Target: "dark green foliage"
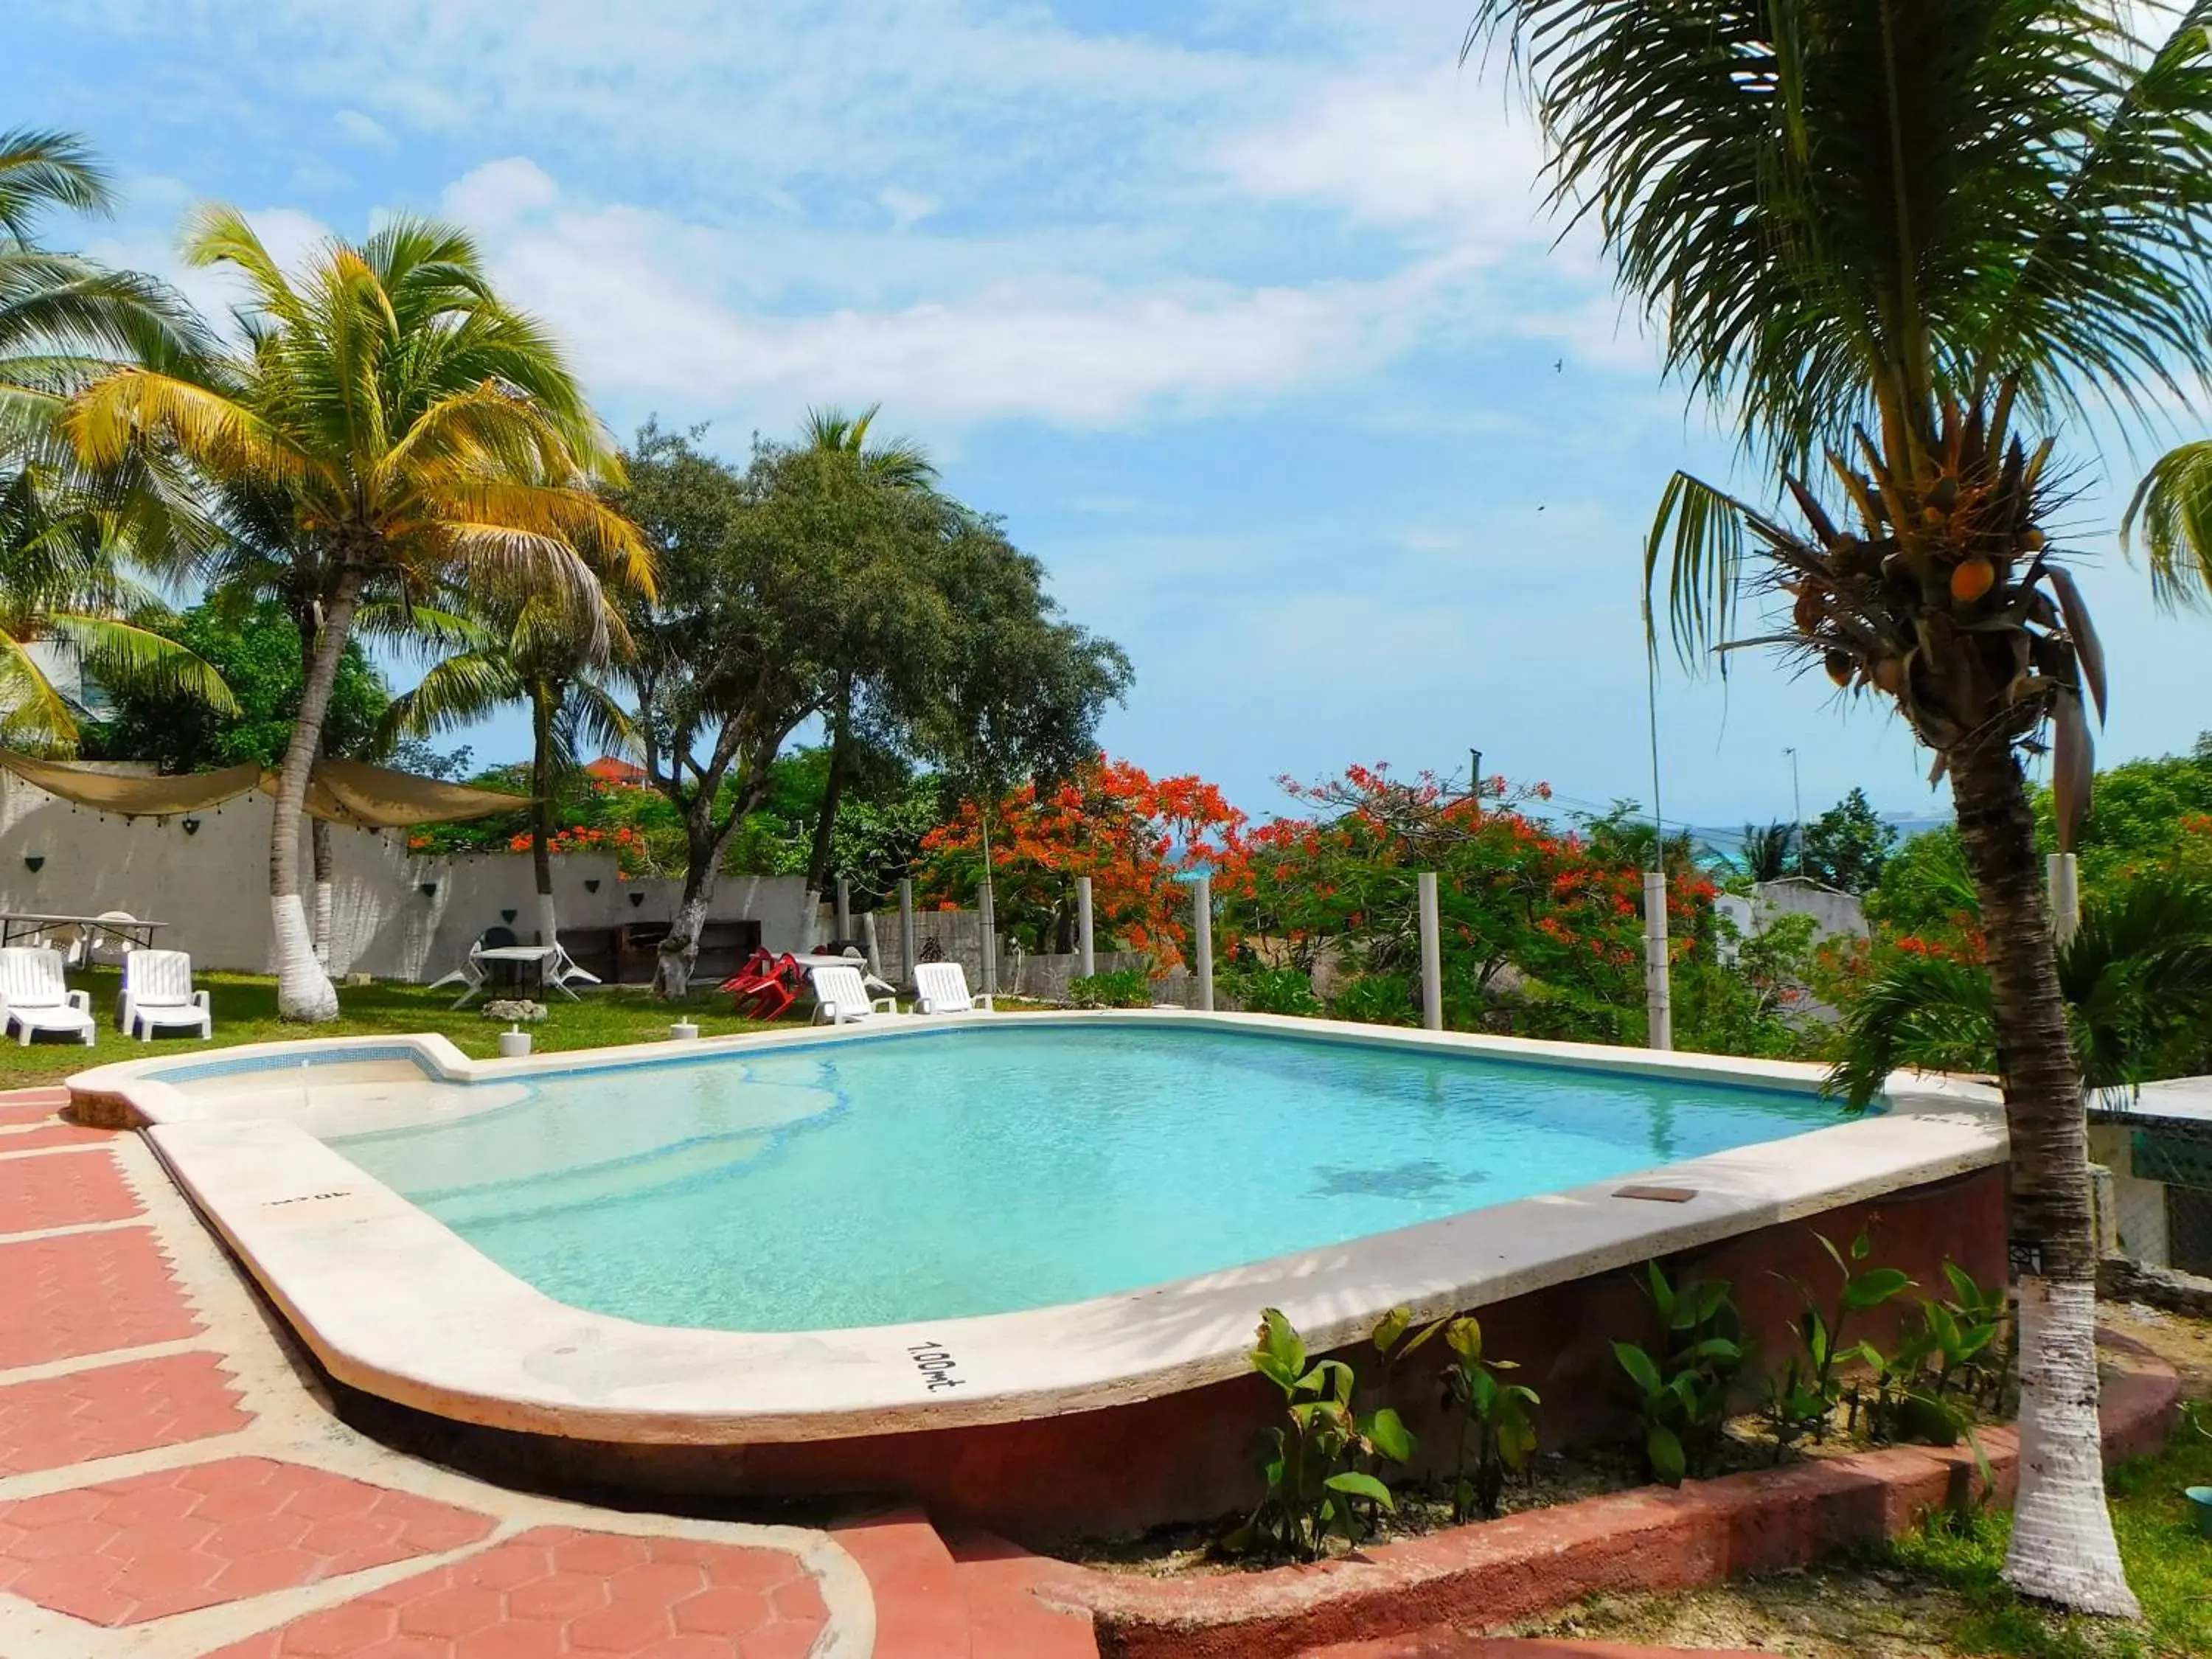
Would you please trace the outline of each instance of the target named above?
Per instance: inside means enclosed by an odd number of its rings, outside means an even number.
[[[1069,983],[1069,1000],[1077,1008],[1135,1008],[1150,1006],[1153,999],[1150,979],[1143,970],[1132,969],[1074,977]]]
[[[1419,1024],[1420,1013],[1418,988],[1413,976],[1401,973],[1367,973],[1355,975],[1339,989],[1331,1011],[1335,1018],[1368,1024],[1409,1025]]]
[[[1875,815],[1861,788],[1854,787],[1840,802],[1820,815],[1804,832],[1802,873],[1833,888],[1862,896],[1875,887],[1898,836],[1897,830]]]
[[[1238,1002],[1244,1012],[1286,1016],[1316,1016],[1324,1012],[1324,1006],[1314,994],[1308,974],[1296,968],[1231,969],[1217,974],[1217,992]]]
[[[155,760],[165,773],[204,771],[252,762],[272,768],[279,763],[290,735],[302,685],[301,643],[297,626],[278,602],[265,599],[232,620],[214,605],[196,605],[163,629],[220,672],[239,704],[236,714],[219,714],[205,704],[158,690],[119,686],[112,690],[110,718],[85,732],[82,751],[88,758]],[[344,757],[374,758],[377,750],[376,730],[391,696],[358,642],[349,642],[341,662],[325,723],[328,751]]]
[[[1376,1470],[1385,1465],[1401,1465],[1412,1456],[1414,1442],[1395,1410],[1386,1407],[1362,1414],[1352,1408],[1357,1380],[1350,1366],[1335,1359],[1310,1362],[1304,1343],[1279,1310],[1266,1309],[1249,1360],[1255,1371],[1276,1386],[1284,1398],[1287,1423],[1267,1431],[1261,1465],[1266,1492],[1250,1517],[1222,1540],[1231,1553],[1265,1548],[1304,1559],[1318,1559],[1333,1536],[1355,1546],[1370,1531],[1376,1514],[1395,1508],[1390,1492]]]
[[[1646,1286],[1663,1334],[1656,1354],[1632,1342],[1615,1340],[1612,1347],[1633,1386],[1644,1425],[1644,1453],[1653,1478],[1671,1486],[1704,1472],[1720,1443],[1736,1380],[1747,1358],[1741,1321],[1728,1281],[1692,1279],[1674,1286],[1656,1261],[1646,1264]]]
[[[1742,829],[1742,844],[1737,861],[1745,877],[1754,883],[1775,880],[1792,872],[1797,826],[1789,822],[1774,822],[1764,826],[1747,823]]]

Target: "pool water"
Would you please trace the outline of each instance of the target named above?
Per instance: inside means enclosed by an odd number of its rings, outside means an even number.
[[[331,1144],[523,1279],[568,1304],[652,1323],[755,1330],[831,1328],[1010,1311],[1084,1299],[1332,1243],[1835,1123],[1838,1109],[1810,1095],[1405,1048],[1170,1025],[1002,1024],[539,1078],[525,1101],[450,1121],[331,1139]]]

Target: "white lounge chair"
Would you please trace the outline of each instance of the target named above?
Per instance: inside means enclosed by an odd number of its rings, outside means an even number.
[[[203,1040],[212,1037],[212,1017],[209,992],[193,988],[191,957],[183,951],[143,949],[131,950],[124,958],[123,985],[118,1001],[118,1021],[125,1034],[149,1042],[158,1028],[197,1026]]]
[[[895,997],[870,998],[860,968],[844,965],[813,965],[808,972],[817,1000],[812,1023],[843,1024],[865,1022],[873,1018],[897,1016],[897,1007]]]
[[[5,1022],[0,1030],[19,1030],[21,1042],[27,1047],[36,1031],[53,1031],[79,1036],[86,1047],[96,1044],[96,1024],[90,1012],[89,993],[66,988],[61,952],[44,947],[0,947],[0,1001],[4,1001]]]
[[[993,996],[970,994],[962,965],[956,962],[919,963],[914,969],[917,994],[914,1012],[925,1016],[971,1012],[978,1009],[995,1012]]]

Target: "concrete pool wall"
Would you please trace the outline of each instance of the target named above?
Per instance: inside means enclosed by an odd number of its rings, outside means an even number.
[[[1249,1499],[1252,1434],[1279,1410],[1243,1358],[1261,1308],[1282,1306],[1316,1351],[1358,1352],[1376,1317],[1400,1304],[1423,1317],[1471,1310],[1484,1317],[1490,1352],[1521,1360],[1545,1401],[1540,1425],[1553,1446],[1610,1427],[1620,1407],[1611,1340],[1642,1336],[1648,1311],[1627,1270],[1652,1256],[1734,1281],[1753,1332],[1778,1350],[1799,1299],[1784,1276],[1825,1282],[1815,1228],[1844,1241],[1872,1219],[1879,1258],[1934,1285],[1948,1256],[1989,1283],[2002,1270],[2004,1133],[1994,1091],[1946,1080],[1895,1078],[1885,1113],[1679,1164],[1634,1182],[1688,1193],[1679,1202],[1632,1196],[1619,1181],[1553,1194],[1085,1303],[933,1323],[781,1334],[658,1328],[566,1307],[515,1278],[314,1136],[485,1107],[532,1076],[598,1065],[638,1066],[799,1042],[878,1041],[886,1032],[810,1030],[507,1061],[471,1062],[441,1038],[324,1040],[105,1066],[71,1081],[82,1107],[140,1123],[171,1171],[337,1383],[452,1425],[457,1453],[531,1475],[747,1494],[888,1492],[1035,1542],[1218,1514]],[[1164,1021],[1804,1091],[1818,1087],[1813,1066],[1223,1014],[1117,1013],[1020,1016],[1031,1024]],[[1432,1366],[1423,1359],[1398,1390],[1418,1429],[1434,1414]]]

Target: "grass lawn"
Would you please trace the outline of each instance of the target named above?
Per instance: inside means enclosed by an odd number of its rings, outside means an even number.
[[[441,1033],[473,1057],[491,1057],[504,1024],[482,1015],[483,999],[458,1012],[450,1007],[458,987],[429,993],[421,987],[394,982],[339,988],[342,1018],[334,1023],[308,1025],[280,1022],[276,1016],[275,981],[264,976],[200,972],[195,983],[210,992],[216,1025],[213,1043],[202,1043],[195,1035],[172,1031],[147,1044],[123,1036],[112,1023],[120,971],[97,968],[70,974],[70,985],[88,990],[100,1027],[95,1048],[43,1036],[27,1048],[10,1038],[0,1043],[0,1089],[54,1081],[91,1066],[146,1056],[304,1036]],[[765,1028],[731,1014],[731,998],[709,988],[678,1004],[655,1000],[639,988],[586,988],[574,1003],[557,995],[546,1000],[550,1013],[532,1029],[539,1053],[663,1039],[679,1014],[696,1021],[708,1037]]]
[[[2009,1514],[1982,1516],[1964,1537],[1942,1528],[1911,1534],[1857,1559],[1802,1572],[1738,1581],[1678,1596],[1607,1597],[1524,1626],[1516,1633],[1686,1647],[1725,1647],[1811,1659],[1962,1659],[1972,1655],[2023,1659],[2199,1659],[2212,1653],[2212,1541],[2195,1534],[2180,1490],[2212,1480],[2212,1322],[2134,1309],[2103,1309],[2100,1319],[2154,1346],[2178,1367],[2193,1405],[2161,1455],[2117,1466],[2108,1475],[2112,1516],[2130,1582],[2145,1611],[2139,1626],[2060,1615],[2016,1597],[2001,1579]]]

